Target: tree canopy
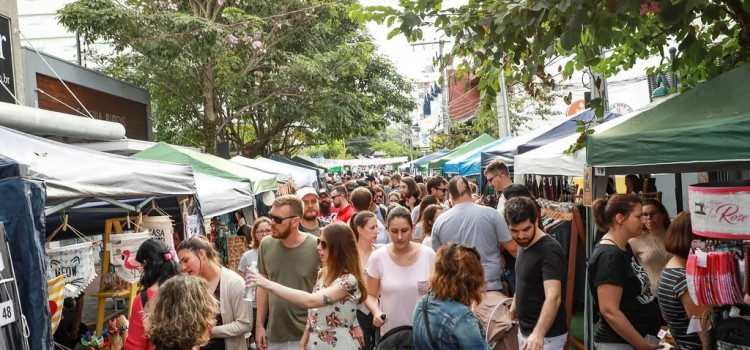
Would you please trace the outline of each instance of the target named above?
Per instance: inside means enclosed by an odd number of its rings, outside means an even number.
[[[65,6],[58,14],[61,23],[69,30],[78,32],[89,42],[104,40],[114,45],[116,55],[100,57],[105,72],[147,88],[151,92],[155,133],[158,139],[173,143],[203,146],[209,152],[214,153],[217,140],[232,142],[245,155],[293,154],[306,145],[323,144],[332,139],[341,139],[356,135],[371,135],[393,122],[402,122],[416,106],[411,96],[412,84],[397,72],[390,61],[376,52],[376,47],[362,25],[350,19],[346,10],[355,1],[233,0],[167,0],[157,1],[135,0],[79,0]]]
[[[349,15],[361,21],[376,21],[393,27],[390,36],[402,34],[412,41],[421,40],[424,27],[431,26],[456,41],[452,51],[442,59],[443,66],[453,61],[462,74],[474,74],[488,81],[480,87],[486,106],[492,103],[499,88],[500,74],[504,69],[511,83],[520,83],[533,97],[546,98],[544,87],[555,88],[561,80],[568,79],[577,70],[609,76],[633,67],[637,60],[660,55],[664,58],[667,46],[676,43],[678,50],[677,59],[654,68],[669,70],[679,75],[682,90],[750,61],[750,1],[732,0],[669,0],[653,1],[631,0],[593,0],[469,1],[460,6],[448,8],[445,0],[399,0],[399,9],[383,6],[364,7],[353,5]],[[599,115],[603,115],[603,106],[599,98],[591,101]],[[561,57],[568,58],[565,64],[550,64]],[[565,100],[570,104],[570,95]]]

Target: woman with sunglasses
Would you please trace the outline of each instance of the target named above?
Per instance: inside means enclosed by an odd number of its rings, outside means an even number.
[[[356,311],[360,303],[364,302],[367,295],[355,237],[348,225],[341,223],[334,223],[322,229],[317,248],[324,267],[320,271],[312,293],[290,288],[271,281],[258,274],[252,273],[247,277],[246,281],[266,290],[289,302],[309,310],[306,328],[300,343],[300,349],[308,346],[312,349],[356,349],[363,345],[363,337],[355,338],[350,328],[357,325]]]
[[[657,294],[657,282],[661,275],[663,268],[672,257],[672,254],[666,251],[664,242],[667,230],[670,224],[670,218],[664,205],[660,202],[656,200],[645,200],[643,206],[644,227],[640,236],[633,238],[628,241],[639,263],[645,270],[651,282],[651,292],[655,297]]]
[[[182,241],[176,249],[179,260],[183,273],[201,277],[206,280],[209,292],[220,302],[220,313],[216,315],[217,322],[211,331],[211,342],[201,349],[220,350],[246,350],[247,346],[244,335],[251,332],[252,306],[243,299],[244,285],[242,278],[233,271],[224,267],[220,263],[218,252],[205,236],[195,236]]]
[[[375,327],[381,327],[381,335],[385,334],[390,330],[400,326],[411,326],[413,311],[419,298],[427,293],[429,286],[429,279],[433,271],[435,258],[435,252],[429,247],[411,241],[414,228],[409,210],[403,207],[396,207],[387,215],[387,229],[391,239],[390,243],[374,251],[370,257],[366,270],[368,287],[367,307],[373,312]],[[380,301],[378,306],[378,296],[380,296]]]
[[[449,243],[441,246],[438,250],[433,274],[430,279],[430,292],[419,300],[413,314],[413,334],[414,344],[417,349],[490,349],[483,334],[482,326],[470,308],[472,304],[480,304],[485,287],[484,272],[481,263],[479,253],[475,248],[455,243]]]

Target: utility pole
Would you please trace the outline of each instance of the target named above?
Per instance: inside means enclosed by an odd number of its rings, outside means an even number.
[[[507,91],[505,70],[503,69],[501,73],[501,80],[500,84],[501,88],[501,94],[497,95],[496,100],[498,128],[498,137],[501,138],[511,135],[511,127],[509,107],[508,96]]]
[[[441,86],[442,94],[442,99],[443,131],[446,135],[450,132],[451,118],[450,120],[449,97],[449,85],[448,68],[446,63],[445,66],[441,72],[442,80]],[[416,43],[411,44],[412,47],[438,44],[439,46],[438,56],[441,61],[443,58],[443,52],[444,46],[447,41],[439,40],[441,41],[436,41]]]

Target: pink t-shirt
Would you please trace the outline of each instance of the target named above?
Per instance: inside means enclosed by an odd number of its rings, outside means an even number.
[[[411,326],[414,311],[419,298],[425,294],[429,285],[429,280],[434,269],[435,253],[430,247],[419,244],[420,253],[415,263],[407,267],[398,266],[390,257],[386,245],[372,252],[366,268],[367,276],[380,280],[380,308],[387,316],[387,321],[381,329],[381,336],[393,328],[406,325]]]

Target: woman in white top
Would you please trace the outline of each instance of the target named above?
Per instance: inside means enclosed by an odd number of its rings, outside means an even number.
[[[375,326],[380,327],[382,336],[395,327],[412,325],[413,312],[420,297],[426,294],[429,288],[429,280],[434,268],[435,252],[430,248],[411,241],[414,228],[409,210],[402,207],[396,207],[389,213],[386,221],[389,234],[392,242],[372,252],[366,268],[368,288],[367,306],[373,313]],[[378,295],[380,299],[378,305]]]

